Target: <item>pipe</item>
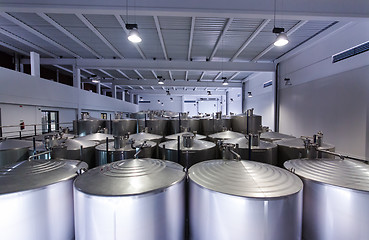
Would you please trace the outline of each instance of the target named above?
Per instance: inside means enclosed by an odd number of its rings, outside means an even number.
[[[36,154],[33,155],[28,158],[28,161],[31,161],[31,159],[35,159],[33,158],[41,156],[45,154],[51,153],[51,150],[49,150],[47,151]]]
[[[279,132],[279,75],[279,67],[280,63],[278,63],[276,64],[275,77],[275,95],[274,104],[275,102],[274,109],[274,129],[275,132]]]
[[[342,160],[346,159],[350,159],[358,161],[361,161],[367,163],[369,162],[369,160],[365,159],[362,159],[347,155],[342,154],[340,153],[332,152],[327,150],[323,150],[318,148],[317,151],[324,153],[333,155],[338,157]]]
[[[229,149],[230,152],[236,157],[236,161],[240,161],[241,160],[241,156],[232,149]]]
[[[106,137],[106,149],[107,159],[107,163],[109,163],[109,148],[108,143],[109,145],[108,137]]]

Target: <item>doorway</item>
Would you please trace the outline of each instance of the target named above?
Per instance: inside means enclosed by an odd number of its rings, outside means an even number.
[[[1,117],[1,107],[0,110],[0,126],[2,126]],[[2,127],[0,127],[0,137],[2,137]]]
[[[57,111],[51,111],[43,110],[42,113],[42,133],[44,133],[53,132],[59,130],[59,112]]]

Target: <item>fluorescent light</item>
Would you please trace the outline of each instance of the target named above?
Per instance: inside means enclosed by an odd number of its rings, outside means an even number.
[[[228,81],[226,80],[224,80],[222,85],[227,86],[228,85]]]
[[[282,46],[286,46],[284,45],[288,44],[289,41],[287,35],[283,32],[282,32],[278,34],[276,39],[274,43],[274,45],[279,47]]]
[[[134,43],[140,43],[142,41],[141,37],[140,37],[137,29],[133,29],[131,30],[130,31],[130,32],[128,36],[128,40]]]
[[[165,82],[161,79],[159,79],[158,84],[163,85],[164,83]]]
[[[95,83],[99,83],[100,81],[96,79],[92,79],[92,82]]]

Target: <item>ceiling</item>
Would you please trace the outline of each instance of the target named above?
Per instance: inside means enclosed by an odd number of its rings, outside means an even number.
[[[317,15],[311,14],[281,13],[277,14],[275,26],[284,27],[290,41],[288,45],[283,47],[274,47],[273,43],[276,36],[272,32],[274,24],[273,18],[273,2],[264,9],[241,13],[237,8],[236,1],[230,1],[231,10],[220,10],[225,1],[214,1],[211,9],[207,9],[200,3],[191,0],[192,8],[177,7],[172,3],[177,1],[158,1],[156,8],[151,1],[128,1],[124,2],[112,1],[100,6],[100,1],[87,1],[83,0],[71,1],[48,1],[44,0],[23,2],[19,0],[14,0],[10,3],[0,3],[0,46],[27,56],[33,50],[41,55],[41,64],[46,64],[73,73],[73,66],[80,69],[85,82],[90,82],[89,76],[96,74],[104,85],[109,87],[113,84],[140,93],[161,92],[165,94],[167,89],[182,91],[188,88],[197,87],[204,90],[223,91],[228,87],[240,87],[242,82],[254,73],[266,71],[274,71],[274,62],[282,56],[319,35],[323,35],[337,25],[351,21],[348,16],[363,18],[358,9],[353,9],[350,16],[341,9],[334,14],[330,12]],[[137,23],[143,41],[137,45],[127,41],[128,31],[125,27],[125,23]],[[158,85],[156,80],[159,75],[165,80],[164,86]],[[221,85],[224,78],[230,81],[228,86]],[[28,63],[27,57],[23,62]]]

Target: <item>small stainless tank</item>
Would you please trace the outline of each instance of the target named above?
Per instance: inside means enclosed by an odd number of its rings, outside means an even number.
[[[266,141],[271,142],[275,142],[275,141],[288,139],[295,138],[295,137],[290,135],[284,134],[277,132],[262,132],[260,136],[260,139]]]
[[[118,119],[112,120],[111,125],[112,123],[112,135],[117,136],[123,136],[126,134],[132,134],[136,133],[137,125],[137,121],[136,119],[132,119],[126,118],[124,119]]]
[[[246,113],[232,116],[231,117],[232,126],[232,130],[238,132],[246,134],[250,133],[253,134],[257,134],[262,131],[262,117],[258,115],[253,114],[253,109],[248,109]]]
[[[98,167],[87,172],[77,178],[74,184],[75,222],[76,229],[75,236],[78,240],[123,239],[136,240],[184,240],[185,218],[185,174],[180,165],[172,162],[155,159],[129,159]]]
[[[219,160],[212,160],[196,164],[189,169],[189,204],[190,240],[222,240],[226,239],[239,240],[301,240],[302,200],[302,183],[300,179],[288,171],[271,165],[251,161]]]
[[[115,136],[113,142],[109,142],[108,145],[105,143],[96,146],[96,162],[97,166],[103,165],[108,163],[115,162],[121,160],[133,158],[136,153],[141,145],[145,143],[145,148],[143,148],[139,154],[139,156],[144,158],[148,158],[152,157],[154,151],[157,144],[151,141],[136,141],[132,139],[127,138],[127,136]]]
[[[224,143],[229,143],[233,144],[239,147],[235,151],[240,154],[241,158],[245,160],[249,160],[276,165],[277,163],[277,145],[269,142],[261,141],[256,137],[256,140],[251,142],[245,137],[241,138],[225,140]],[[226,153],[223,150],[222,152],[223,159]],[[251,145],[251,152],[248,150]],[[250,139],[255,139],[254,137]]]
[[[165,159],[176,162],[180,164],[185,167],[189,167],[196,163],[207,160],[215,158],[216,145],[211,142],[200,140],[195,139],[194,135],[190,133],[182,134],[182,138],[180,138],[180,142],[178,144],[178,139],[166,142],[159,144],[161,159],[165,154]],[[180,149],[180,155],[178,152],[178,149]],[[181,156],[179,160],[179,155]]]
[[[87,168],[87,164],[83,162],[72,160],[27,160],[0,168],[0,231],[2,240],[24,239],[31,240],[59,240],[74,239],[74,226],[73,181],[82,168]]]
[[[9,164],[25,160],[28,158],[29,154],[29,148],[33,146],[33,145],[32,141],[19,140],[9,139],[5,139],[4,141],[0,142],[0,167]]]
[[[369,220],[369,165],[358,161],[349,160],[329,159],[300,159],[290,160],[284,163],[285,168],[293,172],[301,178],[304,184],[304,188],[303,199],[304,203],[303,208],[303,239],[328,240],[368,239],[369,233],[369,228],[365,225]]]
[[[178,139],[178,137],[179,135],[181,139],[184,134],[192,133],[190,132],[182,132],[180,133],[179,133],[171,135],[164,137],[168,140],[174,140]],[[206,138],[206,136],[198,134],[193,133],[195,137],[194,139],[201,140],[205,140]]]
[[[284,162],[288,160],[302,158],[306,158],[307,156],[307,150],[305,147],[304,140],[300,138],[291,138],[293,139],[288,139],[276,141],[274,143],[278,145],[278,166],[283,167]],[[319,149],[331,151],[335,152],[335,146],[330,144],[324,143],[323,142],[319,148]],[[319,153],[318,157],[321,158],[334,158],[334,156],[332,155],[327,154],[323,153]]]
[[[106,138],[108,138],[108,141],[110,141],[114,140],[114,136],[110,134],[98,133],[94,133],[81,137],[75,139],[77,140],[81,140],[94,141],[100,143],[102,143],[106,142]]]
[[[228,117],[224,116],[221,118],[201,118],[200,121],[200,129],[199,133],[200,133],[206,136],[225,130],[230,130],[231,128],[231,119]]]

